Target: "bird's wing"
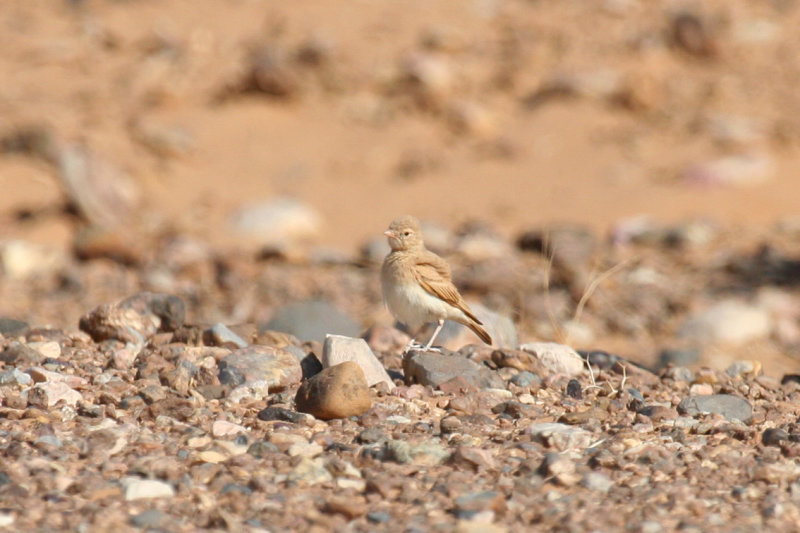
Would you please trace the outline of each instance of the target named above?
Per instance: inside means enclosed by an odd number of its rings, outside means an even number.
[[[415,279],[424,290],[462,311],[465,315],[478,324],[483,324],[471,311],[452,282],[449,266],[441,257],[429,252],[420,256],[416,261],[413,268]]]

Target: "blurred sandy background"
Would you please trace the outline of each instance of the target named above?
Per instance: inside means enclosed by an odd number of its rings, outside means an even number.
[[[165,228],[202,234],[224,244],[236,235],[230,221],[242,208],[290,197],[306,207],[296,238],[349,251],[380,232],[397,213],[409,212],[453,228],[469,220],[486,220],[508,235],[542,223],[560,221],[581,223],[604,232],[624,218],[644,214],[666,222],[701,216],[726,224],[771,225],[797,213],[797,174],[800,169],[800,7],[795,0],[693,2],[616,0],[596,1],[337,2],[89,0],[59,1],[6,1],[0,14],[0,138],[0,236],[68,245],[78,220],[63,216],[65,163],[57,154],[72,149],[90,161],[87,181],[102,189],[127,178],[125,194],[106,193],[114,224],[123,221],[125,230]]]

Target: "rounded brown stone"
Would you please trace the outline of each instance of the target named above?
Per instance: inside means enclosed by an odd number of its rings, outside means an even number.
[[[357,363],[348,361],[325,369],[301,385],[295,397],[296,409],[301,412],[309,413],[320,419],[344,418],[361,415],[372,407],[372,402],[368,385],[362,369]]]

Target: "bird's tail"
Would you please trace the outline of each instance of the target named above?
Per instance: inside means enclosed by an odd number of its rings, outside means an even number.
[[[468,321],[463,324],[468,327],[484,342],[489,345],[493,344],[492,343],[492,339],[485,329],[476,323],[472,321]]]

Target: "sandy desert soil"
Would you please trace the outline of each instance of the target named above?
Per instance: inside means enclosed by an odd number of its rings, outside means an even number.
[[[788,528],[800,514],[792,475],[797,442],[795,381],[800,353],[800,224],[797,177],[800,166],[800,5],[794,0],[682,2],[601,1],[337,2],[86,0],[47,2],[14,0],[0,10],[0,337],[2,412],[0,436],[9,467],[0,473],[3,524],[32,530],[146,528],[165,531],[295,529],[512,531],[520,527],[648,531]],[[394,339],[403,339],[381,301],[377,272],[385,247],[381,232],[401,212],[421,217],[429,245],[452,262],[455,282],[499,336],[500,354],[467,348],[458,353],[495,375],[493,386],[410,382]],[[293,398],[300,379],[246,398],[219,376],[231,342],[202,335],[214,323],[230,324],[245,340],[322,358],[321,338],[300,326],[312,325],[366,338],[399,387],[371,391],[372,410],[359,417],[328,422],[295,412]],[[164,320],[158,313],[119,319],[140,334],[98,334],[78,321],[98,306],[115,304],[144,290],[181,299],[189,332],[140,324]],[[519,343],[554,340],[593,355],[595,375],[565,373],[531,363],[500,363],[520,356]],[[323,318],[304,310],[289,320],[295,337],[248,337],[293,304],[320,299],[336,308]],[[713,394],[736,395],[754,410],[751,418],[686,410],[684,399]],[[169,495],[139,501],[130,485],[155,480]],[[562,438],[542,437],[536,425],[564,423]],[[476,340],[454,331],[446,345],[455,351]],[[388,481],[398,475],[415,479],[405,492]],[[277,420],[259,415],[270,405],[283,409]],[[540,380],[518,386],[523,371],[535,372]],[[639,371],[622,388],[622,367]],[[192,381],[180,381],[179,368],[194,368]],[[607,497],[613,514],[590,503]]]

